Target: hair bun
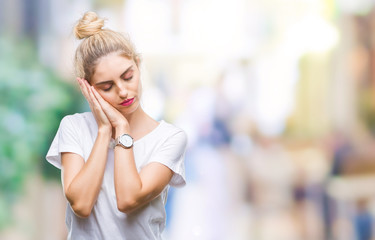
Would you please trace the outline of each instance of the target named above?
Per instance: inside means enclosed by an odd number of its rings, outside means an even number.
[[[101,31],[103,26],[104,26],[104,19],[99,18],[97,14],[94,12],[86,12],[84,15],[78,22],[74,28],[74,33],[76,37],[76,38],[81,39],[89,37]]]

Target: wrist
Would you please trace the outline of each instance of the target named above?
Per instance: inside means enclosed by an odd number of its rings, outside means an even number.
[[[118,137],[117,137],[115,142],[116,146],[120,146],[126,149],[128,149],[132,147],[134,142],[133,138],[128,134],[123,134]]]
[[[115,138],[117,138],[122,135],[125,134],[130,134],[130,130],[129,126],[123,125],[121,126],[117,126],[115,129]]]
[[[112,136],[112,130],[111,128],[101,127],[103,128],[99,128],[98,131],[98,136],[101,136],[108,137],[109,140]]]

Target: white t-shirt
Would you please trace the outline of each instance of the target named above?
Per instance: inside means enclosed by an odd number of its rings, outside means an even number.
[[[88,218],[81,218],[75,215],[68,202],[66,210],[66,222],[68,230],[68,239],[88,239],[92,240],[99,239],[106,239],[111,240],[122,239],[161,239],[161,234],[165,227],[166,219],[165,207],[169,185],[179,187],[185,185],[184,153],[186,148],[187,140],[185,132],[178,128],[162,120],[156,128],[145,136],[134,142],[133,148],[136,165],[139,172],[146,165],[151,162],[158,162],[170,168],[174,173],[172,178],[169,184],[158,197],[139,209],[129,214],[118,211],[114,186],[114,141],[112,138],[108,151],[108,156],[102,184],[97,200]],[[86,162],[96,139],[98,128],[95,118],[91,112],[88,112],[66,116],[62,119],[59,128],[45,159],[49,162],[61,170],[61,152],[71,152],[81,155]]]

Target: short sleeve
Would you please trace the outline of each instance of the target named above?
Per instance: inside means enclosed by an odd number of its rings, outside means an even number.
[[[161,163],[171,169],[174,173],[170,182],[169,185],[176,187],[181,187],[186,184],[185,175],[185,168],[184,161],[185,153],[187,142],[187,138],[186,133],[180,130],[168,138],[153,155],[150,162],[157,162]]]
[[[51,164],[60,169],[61,169],[61,152],[70,152],[78,154],[83,156],[83,151],[79,139],[79,128],[73,124],[73,119],[70,118],[73,116],[65,116],[62,120],[56,134],[48,151],[46,156],[46,160]]]

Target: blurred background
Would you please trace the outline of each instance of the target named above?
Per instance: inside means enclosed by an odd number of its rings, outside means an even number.
[[[164,235],[165,239],[206,239],[306,240],[333,239],[364,240],[375,239],[375,33],[375,0],[173,0],[0,0],[0,239],[13,240],[36,239],[66,239],[65,214],[65,202],[60,181],[60,172],[48,164],[44,158],[62,117],[71,113],[89,111],[88,106],[79,91],[73,71],[73,55],[79,41],[74,39],[72,28],[85,11],[91,10],[108,19],[106,26],[130,35],[142,57],[143,105],[146,111],[157,120],[164,119],[184,129],[189,137],[186,159],[187,186],[180,189],[171,189],[167,205],[167,225]]]

